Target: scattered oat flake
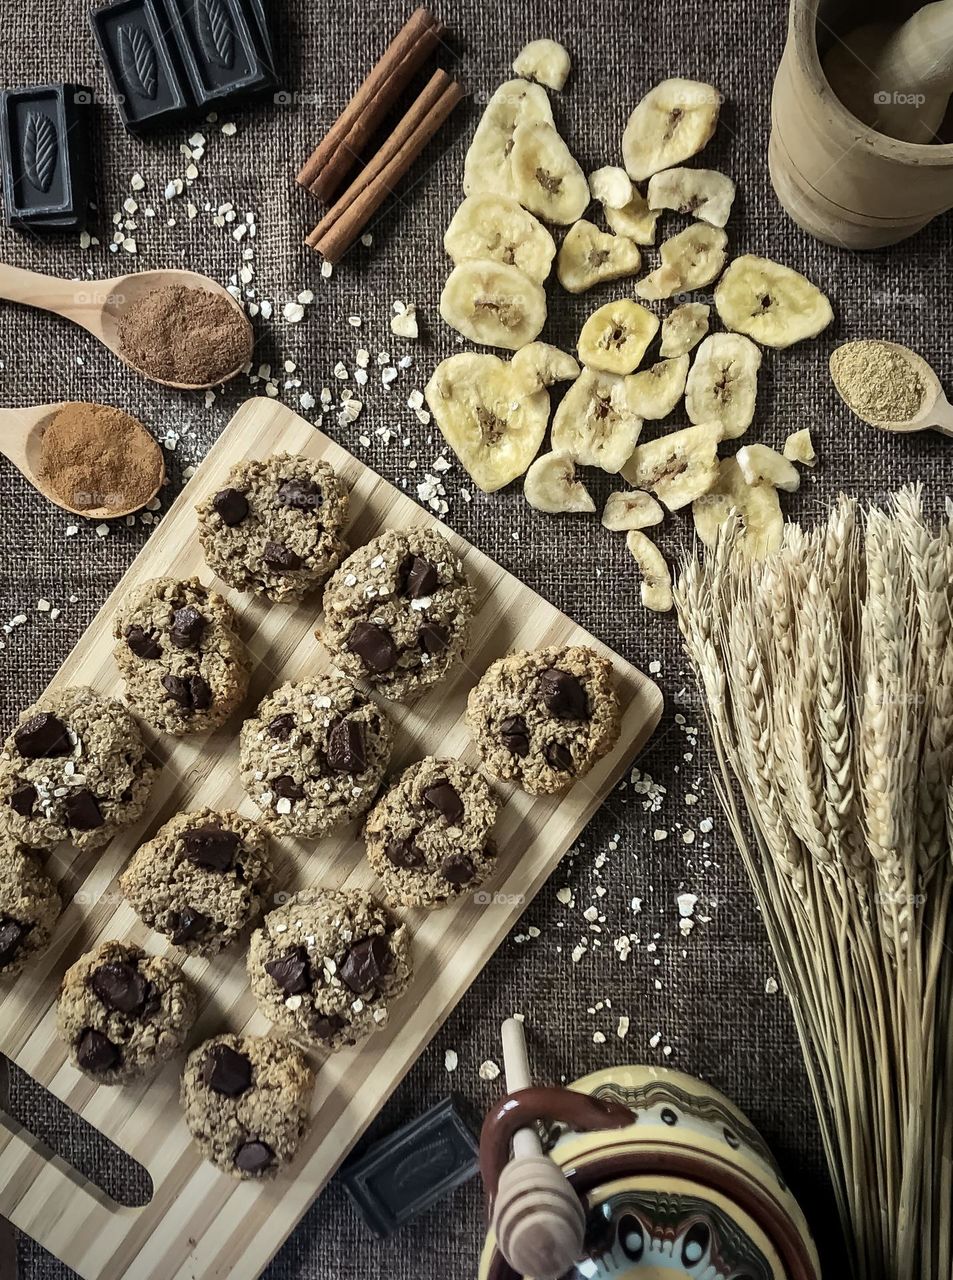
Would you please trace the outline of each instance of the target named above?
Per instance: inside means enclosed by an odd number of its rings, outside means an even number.
[[[770,976],[765,981],[764,992],[768,995],[772,995],[777,993],[779,989],[779,985],[777,981],[774,977]]]
[[[623,1015],[619,1017],[616,1032],[617,1037],[621,1039],[627,1035],[630,1027],[630,1021],[629,1017]]]
[[[447,1072],[452,1072],[457,1069],[459,1060],[457,1052],[452,1049],[447,1049],[445,1053],[444,1064]]]
[[[500,1074],[500,1068],[498,1064],[492,1060],[488,1059],[481,1064],[478,1070],[479,1079],[486,1081],[492,1081],[498,1078]]]

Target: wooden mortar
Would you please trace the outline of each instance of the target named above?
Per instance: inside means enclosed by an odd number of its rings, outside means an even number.
[[[783,207],[802,228],[820,240],[847,249],[871,249],[894,244],[916,233],[937,215],[953,207],[953,143],[917,144],[892,139],[866,126],[842,105],[823,72],[822,61],[833,40],[873,21],[903,21],[921,6],[908,0],[791,0],[788,37],[773,89],[769,168],[774,189]]]

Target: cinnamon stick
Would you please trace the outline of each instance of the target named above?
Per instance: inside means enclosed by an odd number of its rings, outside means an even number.
[[[422,7],[415,10],[297,175],[297,181],[319,199],[330,200],[415,75],[434,51],[446,29],[428,9]]]
[[[359,236],[375,212],[389,195],[393,194],[419,154],[464,96],[463,87],[441,70],[437,70],[421,94],[398,123],[393,133],[306,239],[305,243],[332,263],[336,263]]]

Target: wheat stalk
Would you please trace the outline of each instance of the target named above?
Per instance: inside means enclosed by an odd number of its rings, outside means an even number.
[[[738,531],[727,525],[711,554],[684,566],[675,590],[679,624],[704,695],[718,769],[717,788],[760,906],[795,1015],[856,1280],[948,1280],[953,1274],[951,1203],[953,1156],[953,954],[948,945],[953,889],[953,512],[936,534],[923,520],[919,490],[904,490],[884,509],[858,513],[855,502],[841,498],[823,525],[809,532],[787,525],[779,550],[761,563],[751,563],[738,551]]]

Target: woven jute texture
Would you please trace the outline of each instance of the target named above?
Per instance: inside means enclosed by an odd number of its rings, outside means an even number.
[[[734,175],[740,188],[729,228],[732,251],[769,254],[806,272],[831,294],[838,319],[820,340],[764,357],[754,438],[778,445],[793,428],[811,427],[821,461],[786,507],[794,517],[819,517],[839,489],[875,499],[907,480],[923,478],[931,507],[940,505],[952,475],[947,445],[934,435],[908,439],[878,435],[848,416],[825,372],[831,346],[848,337],[877,335],[911,344],[943,371],[949,365],[952,337],[940,309],[949,269],[949,220],[943,219],[898,249],[860,256],[814,243],[785,218],[771,192],[766,168],[770,84],[784,38],[784,5],[720,0],[578,6],[567,1],[513,5],[448,0],[441,12],[452,34],[441,58],[473,95],[418,163],[399,198],[377,219],[371,247],[361,247],[327,280],[301,241],[319,213],[292,175],[411,7],[272,0],[283,97],[221,118],[238,124],[235,137],[201,124],[208,145],[189,196],[166,204],[163,189],[188,163],[180,151],[191,127],[144,141],[127,138],[108,100],[95,109],[95,180],[103,247],[113,234],[112,216],[132,194],[138,203],[137,257],[0,230],[1,259],[60,276],[100,276],[133,268],[187,265],[227,281],[241,266],[241,245],[205,211],[227,202],[255,216],[254,287],[275,305],[276,320],[259,323],[258,363],[297,362],[304,389],[341,386],[332,373],[339,359],[352,371],[358,346],[372,353],[365,413],[353,426],[324,426],[388,478],[414,487],[440,446],[405,404],[439,358],[456,348],[436,309],[447,267],[440,236],[461,194],[462,159],[480,109],[525,39],[552,34],[573,53],[573,77],[554,105],[557,122],[586,171],[620,160],[620,135],[630,107],[659,79],[673,74],[709,80],[726,94],[721,124],[704,162]],[[380,1115],[369,1137],[387,1132],[455,1087],[481,1112],[500,1088],[477,1077],[480,1063],[498,1057],[498,1023],[515,1010],[526,1015],[534,1069],[541,1078],[568,1079],[620,1061],[667,1063],[710,1080],[734,1098],[765,1132],[811,1219],[834,1274],[837,1268],[836,1226],[799,1050],[784,995],[764,991],[775,970],[744,875],[713,798],[702,715],[671,620],[642,612],[624,541],[591,518],[554,518],[530,511],[517,487],[465,503],[458,492],[466,480],[455,464],[445,478],[452,526],[628,658],[656,673],[667,699],[666,717],[638,766],[659,784],[657,812],[638,786],[618,790]],[[39,498],[10,466],[0,462],[0,620],[27,614],[0,654],[3,730],[50,678],[149,533],[140,525],[99,538],[88,523],[67,539],[68,518]],[[173,493],[185,465],[197,463],[244,396],[263,391],[241,378],[213,403],[151,387],[64,321],[0,303],[0,387],[7,406],[69,398],[111,401],[138,415],[162,439],[172,430],[182,438],[169,459]],[[462,1277],[473,1273],[482,1231],[482,1202],[476,1182],[386,1243],[374,1242],[333,1183],[275,1259],[270,1277]],[[70,79],[107,91],[80,0],[5,1],[0,82],[6,86]],[[122,1201],[142,1199],[142,1176],[14,1070],[9,1107],[33,1130]],[[584,315],[625,285],[570,298],[552,281],[546,338],[572,350]],[[387,321],[395,298],[416,301],[425,334],[418,345],[392,341]],[[61,1265],[21,1239],[18,1264],[24,1278],[63,1276]],[[380,350],[414,358],[388,392],[381,386],[375,360]],[[693,549],[690,520],[672,518],[661,537],[672,556]],[[304,322],[282,321],[280,306],[306,288],[316,293]],[[698,894],[694,931],[680,935],[676,897]],[[628,960],[619,960],[612,941],[627,932],[638,936]],[[601,475],[591,479],[597,501],[613,486]],[[56,620],[36,608],[41,597],[63,611]],[[390,444],[373,433],[386,424],[398,433]],[[460,1065],[448,1075],[444,1055],[453,1049]],[[592,903],[600,915],[591,928],[582,913]],[[625,1040],[615,1034],[622,1014],[630,1020]],[[129,190],[136,171],[146,180],[143,192]]]

